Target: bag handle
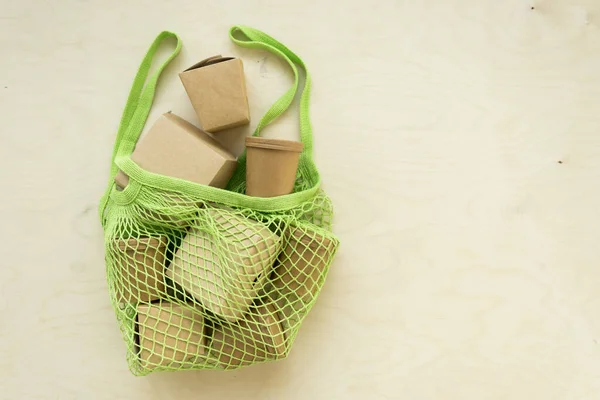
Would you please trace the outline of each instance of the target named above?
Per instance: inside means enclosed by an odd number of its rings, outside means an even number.
[[[262,129],[268,125],[289,108],[295,96],[298,89],[299,77],[297,65],[305,71],[305,81],[300,101],[300,109],[299,113],[300,125],[300,137],[304,147],[301,157],[305,159],[304,161],[312,161],[312,151],[313,147],[312,130],[310,120],[309,109],[311,85],[311,78],[308,69],[302,60],[292,51],[280,42],[263,32],[253,28],[238,25],[231,28],[229,33],[232,41],[239,46],[249,48],[261,48],[277,55],[286,61],[292,69],[294,74],[294,85],[276,101],[265,114],[257,125],[253,136],[259,136]],[[240,34],[246,37],[240,38]]]
[[[182,44],[180,38],[174,33],[167,31],[162,31],[155,39],[149,48],[139,67],[130,91],[125,108],[122,115],[115,142],[112,155],[108,187],[99,204],[100,221],[104,222],[104,212],[111,192],[115,184],[114,179],[118,171],[118,166],[114,163],[117,157],[131,154],[143,129],[152,105],[158,80],[166,66],[179,54]],[[148,77],[154,57],[164,41],[172,38],[176,40],[175,48],[149,79]]]

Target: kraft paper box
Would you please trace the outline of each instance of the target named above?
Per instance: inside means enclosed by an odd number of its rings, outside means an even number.
[[[205,215],[207,222],[215,231],[214,235],[197,228],[192,228],[173,257],[172,265],[166,270],[166,275],[209,310],[215,314],[229,321],[237,321],[245,313],[266,283],[276,257],[280,249],[280,238],[261,223],[233,214],[221,209],[200,210]]]
[[[226,129],[248,124],[250,120],[250,116],[242,61],[236,58],[215,56],[197,63],[180,74],[180,79],[197,114],[203,129],[211,133]]]
[[[115,246],[117,263],[120,266],[116,291],[118,301],[122,303],[150,302],[158,299],[166,294],[164,282],[165,257],[168,240],[164,235],[155,237],[149,237],[122,239],[117,241]]]
[[[182,179],[201,184],[222,188],[226,186],[237,165],[235,156],[209,135],[183,119],[171,113],[166,113],[160,117],[147,133],[137,144],[130,158],[142,168],[150,172]],[[115,179],[118,186],[125,187],[128,183],[128,177],[120,170]]]
[[[299,323],[307,311],[310,304],[315,298],[322,282],[326,267],[337,250],[338,242],[313,229],[299,226],[290,226],[283,234],[285,245],[278,257],[271,280],[270,296],[276,301],[283,317],[283,325],[286,330]]]
[[[194,310],[177,304],[164,302],[155,304],[139,305],[137,317],[137,331],[139,342],[139,356],[142,367],[149,369],[160,367],[166,367],[177,368],[181,366],[197,363],[206,351],[204,330],[205,326],[203,317],[198,310]]]
[[[324,236],[317,231],[299,227],[289,227],[285,232],[286,245],[279,255],[272,278],[274,286],[279,293],[283,296],[291,294],[306,304],[311,302],[315,298],[326,267],[336,251],[337,243]]]
[[[210,344],[210,356],[218,361],[224,369],[251,364],[258,361],[272,360],[284,358],[287,354],[286,345],[286,336],[281,321],[281,317],[274,303],[259,303],[252,307],[244,318],[235,324],[224,324],[220,326],[215,326]]]

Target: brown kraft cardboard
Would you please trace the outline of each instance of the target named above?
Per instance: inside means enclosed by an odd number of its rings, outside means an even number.
[[[287,244],[279,255],[274,271],[270,279],[273,287],[269,290],[271,298],[275,299],[280,309],[281,314],[285,317],[283,321],[284,329],[288,329],[299,322],[311,302],[315,299],[325,272],[325,268],[337,249],[337,242],[327,237],[315,230],[299,227],[290,226],[284,233],[284,240]]]
[[[250,117],[243,66],[241,59],[229,57],[214,56],[198,63],[179,74],[180,78],[204,130],[212,133],[249,123]]]
[[[188,122],[172,113],[166,113],[159,118],[147,133],[137,144],[130,158],[142,168],[150,172],[182,179],[201,184],[222,188],[226,186],[237,165],[235,156],[226,149],[212,137]],[[120,170],[115,179],[117,185],[123,187],[127,186],[128,177]]]
[[[244,318],[237,323],[225,324],[215,327],[210,345],[210,356],[218,361],[221,366],[226,369],[250,364],[254,362],[284,358],[287,354],[285,342],[286,336],[281,323],[281,316],[273,303],[260,303],[252,307]]]
[[[247,154],[246,165],[246,193],[248,196],[261,197],[272,197],[284,195],[292,193],[295,183],[299,159],[303,146],[302,142],[274,139],[270,139],[259,137],[246,137]]]
[[[275,288],[283,294],[292,293],[306,303],[310,302],[315,296],[325,267],[336,249],[336,243],[314,230],[309,230],[305,228],[292,226],[285,230],[286,245],[279,255],[272,278]]]
[[[197,363],[205,353],[204,319],[200,312],[191,308],[192,306],[186,307],[177,304],[163,302],[138,306],[137,323],[137,332],[139,336],[139,358],[143,368],[152,369],[159,367],[168,367],[175,368],[186,365]]]
[[[116,293],[119,303],[150,302],[156,300],[165,295],[164,274],[167,238],[163,236],[149,237],[123,239],[116,241],[116,253],[117,263],[120,267],[116,281],[117,282]]]

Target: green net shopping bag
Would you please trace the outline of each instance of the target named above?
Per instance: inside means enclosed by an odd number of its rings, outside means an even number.
[[[246,155],[239,156],[237,169],[225,190],[145,171],[130,158],[148,116],[158,79],[164,68],[180,52],[181,42],[175,34],[165,31],[156,38],[142,62],[132,87],[120,124],[112,157],[109,185],[98,209],[105,234],[106,269],[110,296],[127,348],[128,365],[134,374],[143,375],[159,370],[206,369],[232,369],[287,356],[303,319],[312,307],[323,284],[339,243],[331,231],[332,203],[320,188],[320,178],[312,156],[312,131],[309,116],[311,78],[302,60],[285,46],[262,32],[246,27],[234,27],[230,32],[231,39],[240,46],[266,50],[285,60],[294,72],[294,84],[273,105],[257,125],[254,136],[291,106],[299,85],[299,68],[305,72],[305,81],[300,100],[300,136],[305,148],[301,154],[293,193],[273,198],[245,196]],[[176,40],[175,50],[152,76],[148,77],[151,64],[159,46],[167,39]],[[122,191],[115,186],[114,177],[120,169],[130,178],[128,184]]]

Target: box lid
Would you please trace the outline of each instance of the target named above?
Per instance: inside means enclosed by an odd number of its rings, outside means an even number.
[[[301,152],[304,146],[302,142],[278,139],[272,139],[255,136],[246,137],[246,147],[250,147],[268,149],[286,151],[297,152]]]
[[[214,64],[234,59],[234,57],[224,57],[220,55],[216,55],[211,57],[210,57],[198,62],[190,67],[184,70],[183,72],[191,71],[192,70]]]

